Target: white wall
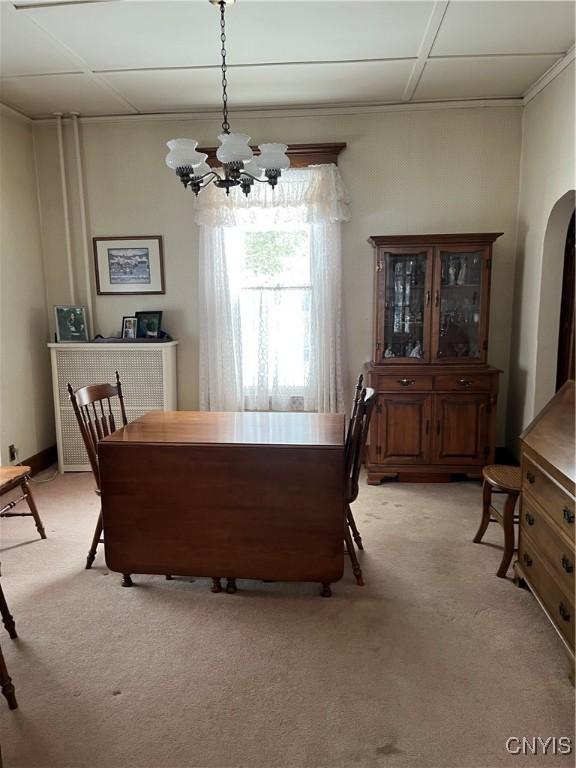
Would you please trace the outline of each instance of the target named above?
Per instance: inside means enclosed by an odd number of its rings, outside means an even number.
[[[498,443],[503,444],[508,381],[520,147],[521,109],[514,107],[399,110],[354,115],[233,118],[233,129],[250,134],[255,143],[267,140],[294,143],[345,141],[348,146],[341,156],[340,168],[352,198],[352,222],[343,225],[345,327],[349,388],[372,351],[372,251],[366,241],[369,235],[383,234],[503,231],[494,251],[489,362],[502,369]],[[95,301],[95,331],[107,335],[119,332],[122,316],[139,309],[164,309],[166,330],[182,341],[179,350],[179,408],[198,407],[198,231],[190,218],[191,196],[164,165],[165,141],[175,137],[196,137],[201,145],[214,146],[219,129],[217,119],[182,119],[119,119],[110,122],[86,121],[81,126],[90,236],[162,234],[164,238],[167,294],[154,297],[97,297]],[[37,134],[47,263],[49,304],[67,303],[68,295],[54,125],[39,124]],[[78,297],[85,302],[77,205],[71,206]],[[76,200],[74,158],[69,151],[68,160],[72,203]],[[68,148],[73,145],[68,127],[65,138]]]
[[[32,125],[4,110],[0,114],[0,194],[1,214],[0,251],[0,459],[3,465],[9,462],[8,445],[13,443],[19,451],[19,459],[25,459],[55,444],[49,355],[46,346],[48,338],[48,324],[40,234],[40,224],[36,185]]]
[[[515,281],[514,320],[510,362],[511,376],[508,431],[511,437],[517,436],[554,394],[555,385],[562,273],[565,241],[568,224],[574,208],[573,191],[576,187],[575,148],[575,103],[574,62],[527,104],[523,112],[523,137],[518,217],[518,251]]]

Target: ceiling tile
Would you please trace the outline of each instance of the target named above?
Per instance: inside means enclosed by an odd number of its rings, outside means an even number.
[[[574,44],[575,6],[573,2],[557,2],[548,1],[450,2],[431,52],[432,56],[511,53],[564,53]]]
[[[559,59],[555,54],[542,56],[525,56],[470,58],[460,59],[435,59],[428,61],[414,96],[414,101],[429,100],[480,98],[512,98],[522,96],[529,87]]]
[[[229,104],[231,108],[358,102],[380,102],[400,99],[412,66],[411,61],[300,65],[284,65],[234,68],[228,71]],[[108,73],[100,76],[110,83],[141,111],[174,111],[219,106],[221,102],[219,69],[160,71]]]
[[[0,79],[0,98],[7,104],[32,117],[39,117],[53,114],[55,112],[78,112],[84,115],[115,114],[122,114],[134,112],[121,98],[110,92],[93,80],[90,76],[81,74],[64,75],[28,76]]]
[[[10,2],[0,2],[0,73],[4,76],[24,74],[35,74],[69,72],[75,72],[79,71],[77,64],[65,54],[59,46],[53,42],[31,21],[13,7]]]
[[[330,2],[258,2],[243,0],[227,10],[229,62],[235,64],[299,62],[411,57],[416,55],[434,4],[430,2],[373,2],[362,0]],[[220,55],[218,10],[206,2],[116,2],[48,7],[19,12],[30,14],[47,30],[80,56],[95,70],[202,66],[218,64]]]

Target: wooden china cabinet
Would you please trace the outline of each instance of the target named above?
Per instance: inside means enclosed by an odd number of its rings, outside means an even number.
[[[417,480],[447,479],[454,474],[480,475],[483,466],[494,461],[497,392],[499,371],[487,364],[488,335],[492,244],[502,233],[406,236],[372,236],[369,240],[375,251],[374,336],[373,360],[368,367],[369,384],[377,391],[378,400],[372,423],[367,459],[368,484],[376,484],[388,477]]]

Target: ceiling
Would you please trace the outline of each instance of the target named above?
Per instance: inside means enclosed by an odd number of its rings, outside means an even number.
[[[520,97],[574,45],[575,2],[538,0],[436,2],[368,0],[241,0],[227,10],[230,109],[397,103]],[[52,0],[0,0],[0,99],[6,104],[35,119],[57,113],[77,112],[86,116],[192,111],[216,109],[220,104],[219,11],[205,0],[99,0],[59,3]]]

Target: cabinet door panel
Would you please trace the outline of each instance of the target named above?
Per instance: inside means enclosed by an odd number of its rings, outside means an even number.
[[[482,245],[471,245],[457,246],[440,246],[435,250],[434,269],[432,332],[432,360],[446,362],[485,362],[487,344],[490,271],[490,248]]]
[[[487,455],[489,396],[480,394],[456,394],[452,395],[435,395],[434,462],[444,464],[467,464],[474,465],[483,464]]]
[[[378,433],[376,460],[378,464],[411,464],[428,463],[430,458],[431,411],[432,395],[411,395],[390,395],[380,396],[377,409]]]
[[[431,301],[433,250],[429,248],[391,248],[379,248],[376,262],[377,284],[376,298],[377,306],[375,337],[376,345],[374,360],[380,363],[422,363],[430,361],[430,311]]]

